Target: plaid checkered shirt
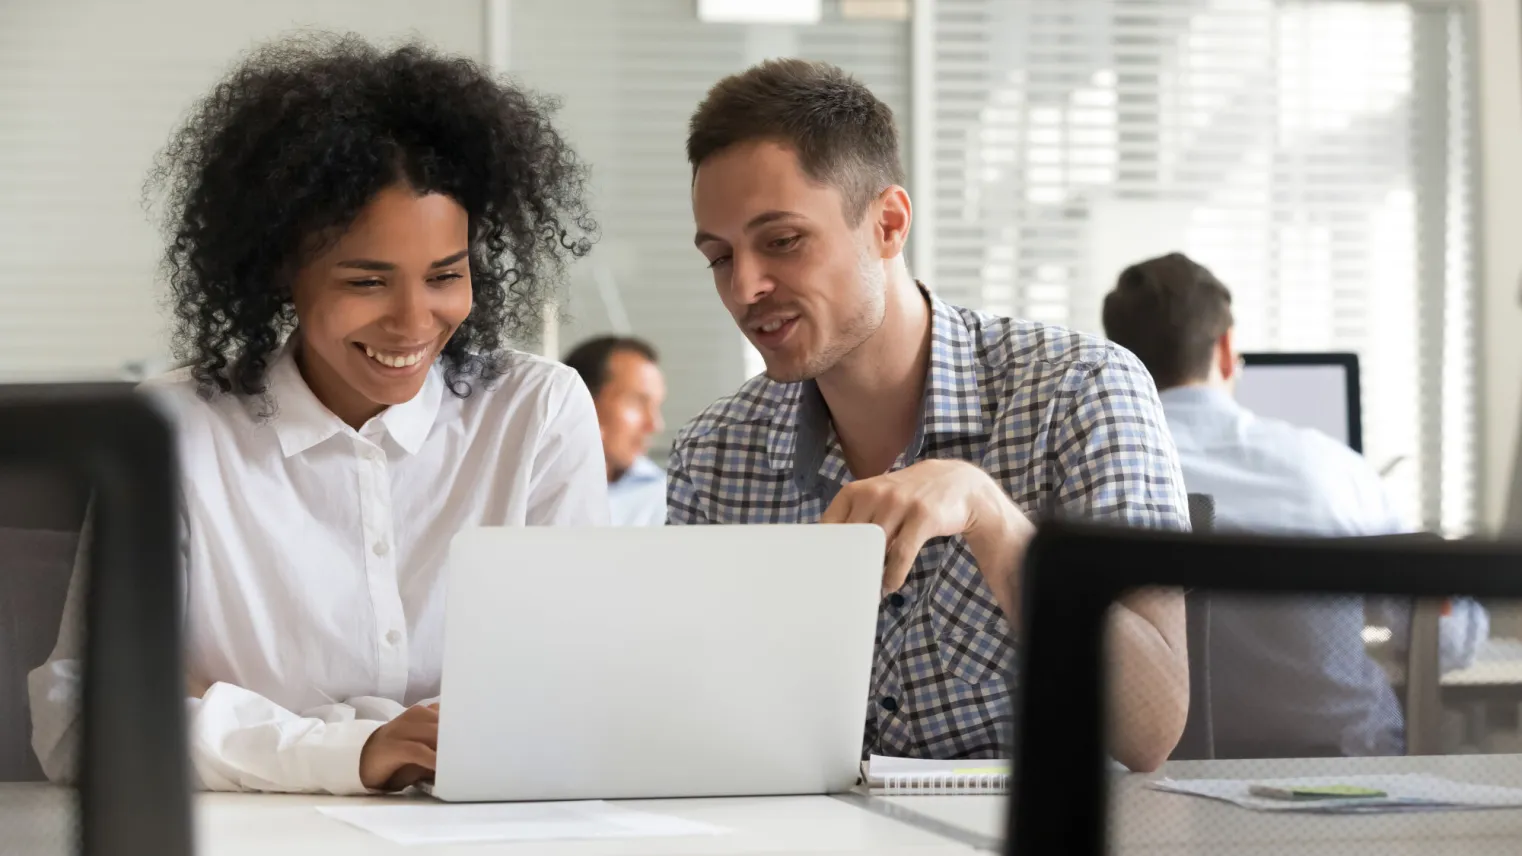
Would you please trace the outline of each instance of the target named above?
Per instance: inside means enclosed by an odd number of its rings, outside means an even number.
[[[1156,528],[1188,529],[1187,502],[1177,459],[1151,377],[1134,355],[1106,341],[1057,327],[991,316],[946,304],[930,295],[933,330],[921,426],[893,470],[927,459],[959,459],[977,463],[1033,519],[1050,515],[1079,516]],[[1009,627],[962,537],[933,539],[921,551],[904,587],[880,605],[863,753],[942,759],[1002,757],[1009,753],[1013,709],[1007,675],[1014,651]],[[669,464],[668,513],[671,524],[772,524],[817,522],[841,486],[852,480],[815,383],[781,384],[759,376],[705,410],[677,434]]]

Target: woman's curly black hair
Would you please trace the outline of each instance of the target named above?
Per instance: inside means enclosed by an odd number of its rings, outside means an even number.
[[[164,226],[168,243],[164,264],[174,314],[176,355],[190,362],[203,393],[262,394],[271,356],[296,322],[289,283],[301,262],[344,230],[380,190],[401,180],[417,191],[451,196],[469,215],[474,309],[442,351],[448,384],[457,396],[469,396],[473,378],[488,384],[504,371],[504,340],[533,338],[569,259],[586,255],[598,230],[584,203],[586,168],[548,121],[556,103],[499,81],[478,64],[412,43],[388,52],[355,36],[319,33],[284,39],[256,49],[192,109],[189,119],[158,156],[147,191],[165,195]]]

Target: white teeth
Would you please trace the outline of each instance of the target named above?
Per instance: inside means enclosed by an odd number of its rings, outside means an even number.
[[[368,346],[363,346],[367,356],[380,363],[389,367],[396,368],[409,367],[415,365],[424,358],[427,353],[427,348],[408,354],[400,355],[390,355],[378,352]]]
[[[761,331],[765,333],[772,333],[779,329],[785,322],[781,320],[777,320],[768,323],[761,326]]]

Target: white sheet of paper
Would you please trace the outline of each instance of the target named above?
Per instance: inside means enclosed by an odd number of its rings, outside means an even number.
[[[1397,774],[1250,780],[1207,779],[1185,780],[1162,779],[1146,784],[1151,789],[1223,800],[1248,809],[1273,812],[1358,813],[1509,808],[1522,808],[1522,789],[1469,784],[1424,774]],[[1293,801],[1250,795],[1249,788],[1253,783],[1281,787],[1346,785],[1378,789],[1388,794],[1382,798],[1336,799]]]
[[[466,804],[399,801],[387,804],[317,807],[318,812],[401,845],[454,843],[636,838],[725,834],[728,830],[707,824],[615,806],[602,801]]]

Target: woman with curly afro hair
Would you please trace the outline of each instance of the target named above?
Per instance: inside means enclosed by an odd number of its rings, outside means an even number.
[[[199,102],[165,148],[149,184],[167,199],[167,275],[184,367],[144,385],[171,410],[178,429],[182,477],[187,682],[193,767],[205,788],[348,793],[401,789],[432,776],[443,631],[442,571],[450,539],[465,526],[598,525],[607,523],[606,472],[590,394],[571,368],[506,349],[505,342],[536,331],[567,260],[586,254],[596,230],[583,204],[584,168],[549,122],[549,103],[494,78],[475,63],[414,45],[384,51],[351,36],[309,35],[256,49]],[[58,649],[31,677],[35,749],[51,779],[71,778],[76,736],[78,598],[72,593]]]

